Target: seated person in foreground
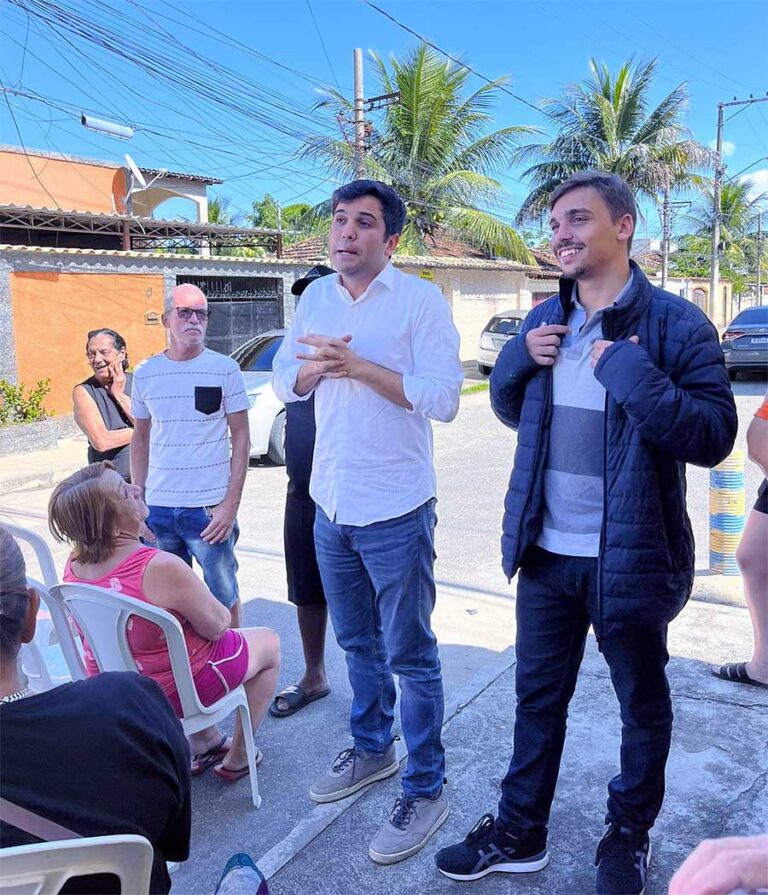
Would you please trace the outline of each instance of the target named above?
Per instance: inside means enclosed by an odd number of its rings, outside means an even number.
[[[189,855],[191,812],[188,748],[182,729],[156,683],[139,675],[111,673],[34,694],[20,684],[17,659],[21,644],[33,640],[39,599],[35,591],[26,587],[24,556],[10,533],[0,525],[0,787],[4,799],[83,836],[134,834],[145,836],[155,849],[150,893],[169,893],[171,885],[165,861],[185,861]],[[62,892],[109,894],[120,890],[116,877],[102,875],[70,880]],[[37,843],[41,839],[8,822],[0,820],[0,848]]]
[[[142,544],[139,538],[148,512],[139,487],[126,483],[107,461],[83,468],[55,487],[49,503],[49,525],[55,537],[74,546],[65,568],[63,580],[104,587],[162,608],[174,614],[182,626],[195,685],[202,704],[209,705],[243,683],[255,732],[274,694],[279,668],[279,639],[275,632],[266,628],[229,629],[230,613],[212,594],[186,563],[176,556]],[[238,716],[231,741],[214,726],[189,738],[194,757],[191,773],[198,774],[215,764],[214,771],[220,778],[231,782],[249,774],[244,735]],[[158,626],[135,617],[130,624],[128,642],[139,671],[159,683],[178,715],[182,714],[165,640]],[[98,674],[98,667],[84,640],[85,660],[89,675]]]

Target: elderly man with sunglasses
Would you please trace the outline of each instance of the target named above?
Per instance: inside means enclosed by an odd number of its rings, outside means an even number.
[[[249,404],[240,368],[232,359],[203,346],[210,313],[204,293],[191,283],[174,287],[162,319],[168,333],[168,349],[140,363],[135,372],[132,399],[135,429],[131,447],[131,475],[133,483],[145,488],[145,501],[151,510],[147,522],[160,548],[178,555],[191,565],[193,556],[201,566],[206,584],[217,599],[231,611],[233,627],[241,626],[241,614],[234,549],[239,533],[236,517],[248,466],[250,442],[247,412]]]

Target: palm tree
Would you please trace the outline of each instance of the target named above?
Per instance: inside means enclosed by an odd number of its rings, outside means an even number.
[[[397,250],[405,254],[427,254],[431,237],[441,232],[506,257],[529,263],[536,262],[517,231],[495,213],[503,209],[505,201],[503,186],[494,176],[508,168],[510,156],[521,136],[538,133],[533,127],[513,126],[490,132],[487,128],[493,119],[490,111],[506,78],[502,77],[470,94],[466,86],[471,74],[466,68],[444,60],[423,43],[400,58],[390,57],[389,66],[375,53],[371,54],[380,94],[399,92],[401,100],[385,109],[380,130],[371,131],[364,162],[366,176],[391,184],[407,203],[407,222]],[[303,148],[304,157],[323,163],[327,170],[342,181],[355,179],[354,149],[345,140],[314,139]],[[317,107],[352,109],[352,104],[341,94],[331,89]],[[318,214],[328,208],[318,206]]]
[[[680,121],[687,106],[687,91],[684,84],[679,85],[649,112],[651,88],[657,60],[626,62],[614,77],[606,67],[590,59],[590,76],[578,84],[568,86],[559,97],[543,99],[541,105],[555,121],[557,132],[550,142],[522,146],[515,154],[515,160],[524,164],[533,163],[522,176],[531,180],[532,188],[517,216],[518,223],[537,218],[546,211],[549,196],[554,188],[575,172],[589,169],[607,171],[621,175],[636,193],[657,202],[659,194],[692,185],[702,185],[705,181],[696,172],[712,165],[712,152],[692,138]]]
[[[208,201],[208,223],[216,225],[235,226],[235,217],[230,210],[231,201],[227,199],[216,196],[212,196]]]
[[[755,184],[749,179],[738,181],[727,181],[722,184],[720,194],[720,238],[724,249],[735,249],[739,252],[743,252],[745,242],[754,237],[761,208],[768,196],[768,192],[749,198]],[[697,235],[711,235],[714,221],[714,196],[712,188],[707,188],[703,192],[701,201],[694,206],[689,217]]]

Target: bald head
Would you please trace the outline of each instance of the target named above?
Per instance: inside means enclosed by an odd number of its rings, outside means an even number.
[[[190,283],[185,283],[174,287],[171,293],[169,303],[167,309],[178,307],[206,307],[207,301],[204,293],[196,286]]]

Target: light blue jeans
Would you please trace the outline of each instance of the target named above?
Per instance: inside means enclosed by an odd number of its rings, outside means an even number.
[[[193,556],[201,567],[206,585],[211,592],[226,608],[231,609],[240,597],[236,576],[239,567],[233,551],[240,533],[236,520],[228,539],[213,545],[202,540],[200,534],[209,524],[211,517],[210,509],[205,507],[173,507],[149,506],[149,515],[146,522],[156,538],[156,546],[163,551],[175,554],[191,566]]]
[[[340,525],[331,521],[318,506],[314,530],[318,562],[337,641],[345,651],[353,698],[350,721],[356,749],[371,755],[382,755],[393,740],[392,729],[396,696],[393,674],[399,675],[402,732],[410,755],[401,782],[407,797],[436,797],[443,783],[445,764],[441,735],[444,710],[443,685],[436,638],[431,628],[431,614],[435,605],[434,558],[435,499],[400,517],[363,526]]]

